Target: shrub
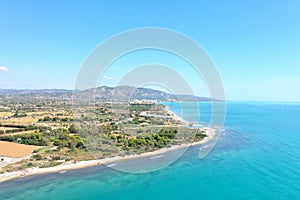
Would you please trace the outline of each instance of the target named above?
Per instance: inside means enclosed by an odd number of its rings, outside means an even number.
[[[39,154],[36,154],[32,155],[32,159],[33,158],[36,160],[42,160],[44,158]]]

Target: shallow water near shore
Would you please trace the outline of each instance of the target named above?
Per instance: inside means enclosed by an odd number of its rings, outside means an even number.
[[[202,159],[198,158],[199,146],[190,147],[179,159],[170,165],[160,170],[142,174],[134,174],[121,172],[102,166],[97,166],[78,170],[25,177],[6,182],[0,184],[0,199],[172,199],[268,199],[297,199],[300,194],[300,149],[300,104],[241,102],[228,102],[227,107],[227,115],[225,125],[225,130],[216,146],[208,156]],[[209,123],[210,115],[210,103],[200,103],[200,119],[202,123]],[[174,113],[180,114],[180,103],[166,103]],[[143,165],[143,159],[138,159],[126,164]],[[193,110],[190,110],[191,114],[185,119],[191,121],[198,121],[193,118]],[[148,159],[166,159],[162,156]]]

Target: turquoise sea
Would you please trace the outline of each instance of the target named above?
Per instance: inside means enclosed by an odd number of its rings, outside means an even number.
[[[225,130],[216,146],[208,156],[202,159],[198,159],[199,146],[189,148],[181,158],[167,167],[157,171],[141,174],[136,174],[121,172],[103,166],[99,166],[67,172],[63,174],[57,173],[26,177],[6,182],[0,184],[0,199],[24,199],[28,200],[41,199],[57,200],[62,199],[105,199],[127,200],[139,199],[148,200],[170,199],[174,200],[201,199],[212,199],[275,200],[279,199],[293,200],[300,199],[300,104],[294,103],[239,102],[227,102],[227,114],[225,124]],[[202,123],[208,123],[210,116],[210,103],[199,103],[201,114],[200,119]],[[180,113],[179,103],[166,103],[175,112]],[[193,117],[194,110],[190,110],[189,120],[196,121]],[[135,165],[140,164],[136,160]]]

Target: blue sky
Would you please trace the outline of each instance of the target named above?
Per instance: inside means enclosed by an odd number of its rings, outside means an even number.
[[[208,53],[216,65],[223,80],[227,99],[232,100],[285,101],[300,101],[300,1],[296,0],[281,1],[277,0],[263,1],[254,0],[248,1],[177,1],[120,1],[88,1],[84,2],[68,1],[28,1],[0,0],[0,88],[72,88],[82,63],[92,50],[100,43],[111,36],[130,29],[145,27],[160,27],[172,29],[186,34],[198,42]],[[103,84],[114,85],[121,76],[116,65],[116,69],[108,72]],[[198,95],[206,96],[205,91],[199,90]],[[179,67],[174,66],[179,72],[186,73]]]

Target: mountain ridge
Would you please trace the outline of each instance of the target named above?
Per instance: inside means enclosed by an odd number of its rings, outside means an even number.
[[[108,87],[110,86],[100,86],[100,87],[83,90],[54,89],[0,89],[0,98],[18,97],[21,98],[57,98],[55,99],[66,98],[64,99],[72,98],[74,94],[78,95],[94,95],[95,99],[100,100],[111,100],[112,98],[117,99],[127,99],[129,98],[133,100],[146,100],[169,101],[217,101],[209,97],[201,97],[192,95],[182,94],[177,95],[168,93],[163,91],[149,88],[126,86]]]

